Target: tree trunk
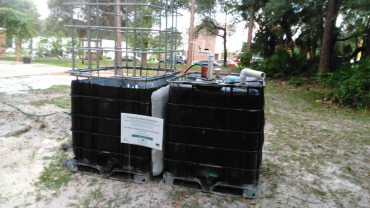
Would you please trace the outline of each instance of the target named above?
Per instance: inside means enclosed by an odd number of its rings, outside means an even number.
[[[225,24],[224,35],[223,33],[224,45],[224,58],[223,56],[224,61],[224,65],[227,66],[227,47],[226,45],[227,41],[227,37],[226,26]]]
[[[369,57],[370,57],[370,23],[368,23],[367,34],[367,39],[364,41],[366,41],[364,45],[365,47],[365,52],[363,56],[364,58]]]
[[[116,9],[116,28],[121,27],[122,23],[121,6],[118,6],[117,4]],[[120,50],[121,50],[122,46],[122,35],[120,31],[122,29],[117,29],[117,37],[116,41],[117,49]],[[122,52],[116,52],[116,58],[115,56],[116,66],[122,66]],[[117,74],[119,75],[123,75],[123,73],[122,69],[117,69]],[[120,4],[120,0],[116,0],[116,3],[119,4]],[[136,41],[135,39],[134,41]]]
[[[147,67],[147,53],[142,53],[141,56],[141,62],[143,67]],[[146,48],[150,47],[148,45],[150,44],[147,42],[145,42],[144,45],[145,49]]]
[[[22,62],[22,58],[21,54],[22,50],[22,38],[17,36],[16,39],[16,61],[18,62]]]
[[[248,25],[248,34],[247,45],[246,52],[249,53],[251,52],[251,47],[253,31],[254,21],[255,9],[255,5],[253,4],[251,4],[250,9],[250,13]]]
[[[191,15],[190,19],[189,36],[188,46],[187,59],[187,68],[188,68],[192,65],[193,57],[193,50],[194,44],[192,42],[194,39],[194,24],[195,6],[195,0],[192,0],[191,3]]]
[[[325,72],[329,71],[330,65],[330,60],[332,55],[332,51],[335,43],[336,42],[332,40],[335,39],[334,34],[334,30],[337,17],[338,16],[339,6],[341,0],[329,0],[328,5],[328,9],[327,14],[325,20],[324,35],[323,33],[322,45],[320,61],[319,68],[319,72],[318,70],[319,75],[323,75]]]

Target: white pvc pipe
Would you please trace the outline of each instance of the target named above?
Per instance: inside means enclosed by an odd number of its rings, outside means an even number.
[[[242,85],[246,85],[246,80],[247,76],[249,77],[253,77],[261,79],[265,79],[266,75],[264,72],[254,70],[247,68],[243,69],[240,73],[240,84]]]
[[[168,101],[169,97],[169,86],[167,86],[159,89],[152,93],[151,99],[152,103],[152,117],[160,118],[164,118],[165,116],[166,105]],[[161,174],[163,170],[164,166],[163,161],[163,148],[162,151],[154,149],[152,149],[152,172],[153,176],[157,176]]]

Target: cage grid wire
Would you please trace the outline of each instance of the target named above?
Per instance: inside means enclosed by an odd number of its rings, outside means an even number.
[[[177,11],[177,0],[79,0],[65,2],[64,5],[70,8],[70,24],[64,26],[71,28],[71,46],[67,48],[72,51],[72,70],[68,71],[71,75],[78,77],[118,79],[133,80],[149,80],[162,79],[180,72],[176,68],[175,55],[182,51],[176,49],[180,45],[181,39],[181,34],[177,29],[177,18],[182,15]],[[86,59],[87,63],[87,68],[76,68],[77,57],[83,64]],[[107,63],[102,57],[109,57],[113,59],[113,63]],[[154,57],[158,59],[158,63],[147,63]],[[104,40],[110,40],[110,45],[101,45]],[[160,59],[166,60],[162,64]]]

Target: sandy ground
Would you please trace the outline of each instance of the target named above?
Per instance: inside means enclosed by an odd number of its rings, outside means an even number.
[[[8,61],[0,61],[0,78],[25,76],[30,75],[31,75],[52,74],[60,72],[64,72],[71,69],[65,67],[53,66],[42,64],[24,64],[20,62]]]
[[[26,116],[13,108],[0,103],[0,206],[5,208],[12,207],[318,207],[366,207],[370,204],[368,175],[369,171],[369,146],[360,149],[352,148],[355,152],[349,162],[357,165],[350,168],[364,176],[361,184],[354,181],[347,173],[348,169],[342,167],[342,163],[331,162],[310,162],[307,155],[307,161],[297,161],[293,156],[291,146],[294,142],[285,143],[278,139],[289,131],[289,125],[295,125],[292,120],[286,119],[283,127],[277,122],[267,116],[267,123],[265,127],[265,139],[260,186],[257,199],[249,200],[236,196],[220,196],[203,193],[193,189],[165,186],[160,178],[145,184],[136,184],[130,181],[118,181],[94,175],[89,175],[78,173],[71,173],[68,168],[63,164],[63,160],[74,157],[70,149],[66,154],[61,149],[61,144],[71,142],[71,135],[70,131],[71,121],[70,117],[62,112],[67,109],[62,109],[53,104],[48,104],[36,106],[31,103],[40,100],[52,100],[61,97],[68,97],[69,91],[26,91],[30,88],[47,88],[54,84],[69,84],[71,77],[66,75],[46,73],[50,75],[24,76],[16,78],[0,78],[0,101],[14,105],[28,113],[41,114],[58,113],[51,116],[39,118]],[[361,122],[346,120],[339,122],[336,118],[328,119],[320,118],[320,113],[298,111],[290,112],[296,106],[288,106],[278,95],[266,93],[266,100],[278,107],[268,109],[268,116],[273,117],[287,114],[297,116],[301,119],[297,124],[313,129],[333,129],[337,131],[354,129],[352,125],[361,127],[353,130],[358,131],[367,125]],[[327,146],[330,142],[321,143],[321,147],[312,146],[308,143],[300,143],[296,144],[302,146],[302,154],[307,154],[303,149],[320,152],[320,147],[329,152]],[[294,131],[293,139],[308,133]],[[285,162],[281,160],[285,156],[294,158]],[[364,133],[355,133],[357,137],[362,138]],[[311,172],[311,167],[317,167],[317,172]],[[56,185],[60,180],[64,183],[60,186]],[[16,86],[25,86],[21,90]],[[41,82],[48,85],[39,86]]]

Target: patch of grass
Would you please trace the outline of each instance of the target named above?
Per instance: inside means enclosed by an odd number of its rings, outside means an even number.
[[[0,195],[0,204],[1,204],[8,201],[9,200],[8,197],[7,198],[3,192],[1,192]]]
[[[30,126],[27,126],[27,127],[23,129],[18,131],[11,135],[11,136],[16,137],[18,137],[28,132],[32,129]]]
[[[29,159],[32,160],[34,159],[36,155],[36,151],[35,150],[30,154],[29,155]]]
[[[127,203],[131,202],[133,198],[132,198],[130,193],[131,189],[129,189],[124,195],[122,199],[121,203]]]
[[[189,204],[185,202],[182,206],[182,208],[203,208],[204,206],[200,204],[200,203],[196,201],[197,202],[192,202]]]
[[[70,58],[45,57],[44,57],[39,57],[37,58],[31,62],[31,64],[35,63],[52,65],[57,66],[72,68],[72,59]],[[171,65],[169,63],[165,63],[151,62],[147,62],[148,66],[149,67],[154,68],[154,69],[159,67],[163,69],[166,65],[168,69]],[[102,67],[107,67],[114,66],[114,61],[112,60],[103,58],[103,59],[99,61],[99,66]],[[85,69],[88,68],[88,61],[85,61],[82,65],[82,61],[77,58],[76,59],[75,64],[75,68],[81,69]],[[9,61],[16,61],[16,60],[15,56],[1,56],[0,60]],[[186,68],[186,64],[177,64],[176,67],[177,69]],[[92,61],[92,68],[95,68],[97,65],[96,61]],[[128,61],[127,66],[133,66],[134,62],[129,62]],[[124,61],[122,62],[123,66],[126,66],[126,62]],[[140,67],[140,62],[137,62],[136,65]],[[196,68],[195,66],[191,69]]]
[[[42,123],[39,128],[41,130],[46,128],[46,125],[43,123]]]
[[[326,193],[325,191],[314,188],[312,188],[312,192],[316,195],[322,196],[326,196],[327,195],[327,191]]]
[[[177,190],[168,192],[168,197],[169,195],[170,200],[174,201],[178,201],[181,200],[183,195],[184,195],[185,191],[186,190],[181,189]]]
[[[35,89],[31,88],[27,91],[31,92],[35,92],[52,93],[69,93],[70,91],[70,86],[68,85],[52,85],[51,87],[44,89]]]
[[[104,197],[102,191],[101,187],[97,187],[99,188],[95,188],[94,190],[90,191],[89,195],[89,199],[90,198],[94,200],[98,200],[103,198]]]
[[[69,96],[61,96],[56,98],[50,99],[45,99],[36,101],[32,101],[30,104],[36,107],[39,107],[47,104],[51,104],[55,105],[60,108],[67,110],[69,110],[71,107],[71,100]]]
[[[269,193],[264,196],[267,198],[275,198],[277,193],[278,185],[279,181],[276,179],[272,181],[271,182],[271,183],[269,187]]]
[[[53,190],[58,190],[63,186],[67,184],[71,180],[72,176],[72,174],[68,167],[64,165],[64,160],[68,160],[68,156],[66,152],[58,151],[55,155],[48,159],[50,159],[51,160],[48,166],[44,168],[38,180],[34,185],[40,190],[46,189]]]

